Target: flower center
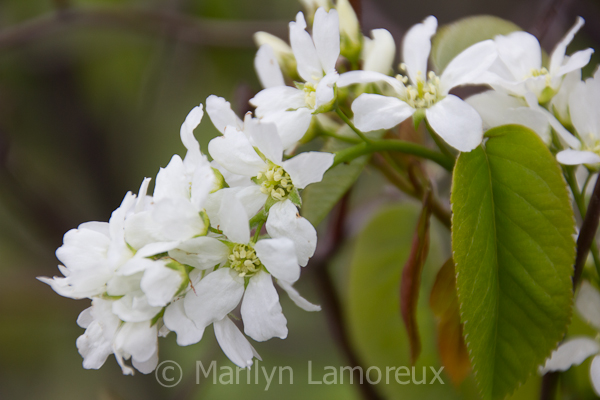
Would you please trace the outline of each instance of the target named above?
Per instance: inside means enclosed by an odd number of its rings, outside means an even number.
[[[260,269],[262,265],[261,261],[257,256],[254,249],[251,246],[243,244],[236,244],[233,249],[232,253],[228,257],[231,268],[238,272],[241,277],[251,276],[257,273]]]
[[[416,80],[416,84],[412,85],[407,85],[409,81],[407,76],[398,75],[397,78],[406,85],[406,92],[405,98],[401,99],[415,109],[428,108],[444,97],[441,93],[440,86],[440,79],[432,70],[428,74],[428,79],[424,80],[421,76],[420,70]]]
[[[582,137],[588,150],[600,155],[600,139],[596,137],[593,133],[589,133],[588,132],[587,137],[583,136]]]
[[[306,82],[308,83],[305,83],[302,90],[303,90],[305,98],[305,102],[310,109],[314,109],[316,105],[316,88],[314,84],[310,82]]]
[[[534,77],[545,76],[549,77],[549,71],[544,67],[540,69],[536,69],[532,68],[530,71],[529,75],[526,76],[526,78],[530,77]]]
[[[269,162],[269,168],[263,173],[259,173],[256,177],[261,186],[262,193],[269,195],[274,199],[279,201],[282,200],[291,193],[294,188],[290,175],[281,167]]]

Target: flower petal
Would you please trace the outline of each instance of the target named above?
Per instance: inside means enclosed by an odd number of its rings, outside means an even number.
[[[545,115],[549,123],[552,127],[558,134],[560,138],[572,148],[577,149],[581,148],[581,144],[578,139],[574,136],[567,130],[562,125],[549,111],[542,107],[538,105],[538,100],[535,94],[529,92],[525,94],[525,98],[530,108],[538,110]]]
[[[574,25],[561,40],[557,44],[552,52],[550,57],[549,70],[552,75],[556,73],[563,64],[564,59],[566,54],[566,50],[568,46],[572,41],[575,35],[581,28],[584,24],[584,19],[578,16],[576,22]]]
[[[593,49],[586,49],[577,52],[570,56],[566,63],[559,68],[555,75],[559,77],[573,71],[578,70],[582,68],[588,64],[594,51]]]
[[[472,150],[478,146],[482,141],[483,137],[482,120],[476,110],[467,103],[454,95],[449,95],[445,98],[426,110],[426,114],[427,120],[435,132],[451,146],[463,152],[467,152]]]
[[[576,299],[575,306],[581,316],[598,330],[600,330],[600,292],[587,281],[583,281]]]
[[[312,112],[307,108],[303,107],[295,110],[273,112],[261,118],[263,122],[275,123],[277,126],[277,131],[281,139],[283,149],[286,150],[296,145],[299,140],[305,135],[310,125],[312,118]]]
[[[254,246],[256,254],[263,264],[272,275],[279,279],[282,279],[288,282],[293,282],[297,281],[300,275],[300,267],[297,260],[294,244],[292,240],[285,238],[274,238],[270,239],[264,239],[257,242]]]
[[[322,106],[327,105],[333,101],[335,95],[334,88],[336,82],[339,76],[335,70],[331,70],[333,71],[328,72],[319,83],[316,89],[316,100],[315,109],[319,110],[318,109]]]
[[[140,287],[145,294],[150,306],[164,307],[171,302],[175,294],[179,289],[183,282],[183,277],[181,273],[166,266],[165,261],[157,260],[145,271],[140,283]]]
[[[387,74],[391,71],[396,52],[396,47],[395,42],[390,32],[385,29],[375,29],[371,31],[372,39],[364,38],[363,47],[363,54],[362,58],[364,59],[363,66],[363,71],[372,71]]]
[[[335,65],[340,53],[340,40],[339,19],[337,9],[332,9],[327,13],[324,8],[320,7],[315,13],[313,25],[313,41],[323,70],[327,73],[335,69]]]
[[[380,129],[389,129],[397,125],[413,115],[415,110],[406,103],[397,98],[373,94],[361,94],[352,104],[352,110],[354,114],[354,121],[355,125],[360,131],[367,132]]]
[[[298,215],[298,210],[290,200],[286,200],[275,203],[270,209],[266,224],[267,231],[272,238],[279,238],[284,237],[290,239],[294,242],[298,263],[302,266],[306,266],[310,257],[312,257],[315,251],[317,242],[317,234],[315,229],[309,221]]]
[[[290,176],[295,187],[302,189],[312,183],[319,182],[323,179],[323,174],[330,168],[334,160],[335,154],[323,152],[314,152],[303,152],[290,159],[283,162],[282,166],[284,169]]]
[[[290,31],[290,42],[297,64],[298,73],[306,82],[314,82],[323,76],[323,70],[312,38],[306,30],[306,24],[303,13],[299,12],[296,17],[296,22],[292,21],[289,25]]]
[[[504,65],[511,73],[515,81],[521,81],[530,75],[532,69],[539,70],[542,66],[542,61],[541,48],[539,42],[535,36],[525,32],[517,31],[505,36],[496,36],[494,40],[497,46],[498,54]]]
[[[122,325],[114,339],[114,347],[119,350],[131,355],[135,359],[139,362],[143,362],[149,360],[157,351],[157,325],[151,326],[149,321],[135,323],[127,322]]]
[[[212,122],[219,132],[224,133],[226,126],[232,126],[242,131],[243,126],[243,122],[233,111],[229,102],[227,102],[224,98],[213,95],[210,95],[206,101],[206,110]]]
[[[184,299],[184,307],[185,313],[195,324],[198,329],[203,329],[211,323],[221,320],[238,305],[244,292],[244,280],[229,268],[222,268],[208,274],[195,286],[195,290],[188,293]]]
[[[200,269],[211,269],[216,266],[220,266],[225,263],[229,254],[229,248],[219,240],[209,237],[196,237],[182,243],[175,249],[169,251],[169,256],[181,263]]]
[[[158,349],[148,360],[144,361],[139,361],[135,358],[132,359],[132,365],[140,372],[144,374],[148,374],[155,370],[157,366],[158,362]]]
[[[225,354],[233,363],[242,368],[249,368],[253,363],[254,356],[257,355],[256,351],[234,323],[227,317],[213,323],[216,338],[221,348]]]
[[[560,345],[557,349],[553,351],[543,368],[540,368],[540,372],[544,374],[549,371],[565,371],[574,365],[580,365],[584,360],[600,351],[600,347],[598,343],[592,339],[585,337],[579,337],[577,338],[571,338]]]
[[[558,162],[565,165],[595,164],[600,163],[600,156],[594,152],[568,149],[559,152],[556,156]]]
[[[203,336],[204,328],[198,328],[192,320],[186,315],[184,307],[184,300],[182,299],[170,304],[166,309],[163,318],[164,323],[167,328],[177,334],[177,344],[181,346],[187,346],[199,342]],[[194,296],[194,292],[190,291],[186,296]]]
[[[227,129],[224,136],[214,138],[209,143],[208,149],[211,156],[222,166],[231,172],[236,174],[248,176],[256,176],[259,172],[265,168],[265,163],[256,152],[244,133],[233,129]]]
[[[407,71],[410,79],[415,85],[418,79],[427,80],[427,64],[431,48],[431,37],[435,34],[437,27],[437,19],[433,16],[428,16],[423,22],[415,25],[408,30],[404,36],[402,54],[403,60],[407,67]]]
[[[199,125],[204,114],[203,105],[201,104],[193,108],[187,116],[180,130],[180,137],[184,145],[188,151],[186,159],[189,157],[196,162],[201,156],[199,143],[195,138],[193,132],[195,128]]]
[[[293,87],[283,86],[276,86],[268,88],[262,90],[249,100],[250,104],[256,107],[255,113],[259,117],[267,116],[271,113],[288,110],[294,110],[299,108],[306,107],[305,96],[303,91]]]
[[[220,228],[227,237],[232,241],[236,243],[244,244],[248,243],[250,239],[249,218],[242,204],[236,197],[234,192],[229,192],[223,196],[219,212]]]
[[[277,280],[278,285],[287,292],[290,298],[296,305],[304,310],[309,312],[313,312],[320,311],[321,307],[317,305],[311,303],[301,296],[295,288],[290,284],[286,282],[281,280]]]
[[[250,278],[241,307],[241,313],[244,324],[244,333],[257,341],[266,341],[276,336],[284,340],[287,336],[287,321],[283,314],[277,293],[273,284],[271,275],[261,269],[257,274]]]
[[[162,307],[150,306],[145,295],[126,294],[121,298],[113,302],[112,309],[114,314],[124,321],[134,323],[139,323],[150,320],[160,312]]]
[[[466,49],[456,56],[447,66],[444,70],[440,78],[441,91],[445,95],[454,87],[462,85],[475,83],[478,78],[493,64],[497,57],[497,52],[495,44],[492,40],[486,40],[475,44]]]
[[[105,338],[102,326],[97,321],[93,321],[82,335],[77,338],[76,345],[78,351],[83,358],[83,367],[86,369],[99,369],[105,362],[108,356],[113,353],[111,340]]]
[[[597,396],[600,396],[600,357],[596,356],[592,361],[590,368],[590,376],[594,390]]]
[[[341,74],[337,81],[337,87],[344,87],[353,84],[362,84],[383,81],[387,83],[401,96],[406,92],[406,89],[402,82],[395,78],[383,74],[379,72],[371,71],[351,71]]]
[[[267,159],[278,165],[281,163],[283,154],[283,147],[282,142],[277,130],[277,126],[273,123],[263,122],[263,120],[253,119],[247,119],[245,132],[253,143]]]
[[[509,95],[505,93],[491,90],[472,96],[464,100],[477,111],[483,120],[484,128],[487,129],[508,124],[518,124],[529,128],[536,132],[542,139],[545,143],[549,143],[551,139],[550,134],[550,127],[545,115],[537,110],[528,107],[526,103],[521,99]]]
[[[184,165],[182,160],[179,155],[174,155],[166,167],[160,169],[157,175],[154,189],[153,198],[155,202],[169,198],[178,198],[189,199],[190,194],[189,189],[189,183],[187,179]]]
[[[254,66],[262,86],[266,88],[285,85],[284,78],[276,58],[273,50],[271,46],[267,44],[263,44],[258,50],[254,60]]]

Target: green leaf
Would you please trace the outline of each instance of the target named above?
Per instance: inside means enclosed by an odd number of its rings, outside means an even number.
[[[326,217],[336,204],[344,195],[356,181],[369,160],[370,156],[362,156],[346,164],[341,164],[336,166],[325,173],[322,181],[309,185],[302,193],[302,202],[301,215],[310,221],[316,227]],[[322,150],[328,152],[335,152],[353,145],[336,139],[330,138]],[[338,134],[351,137],[357,137],[348,126],[344,126]],[[374,131],[366,135],[372,138],[379,138],[383,135],[383,131]]]
[[[435,327],[434,318],[428,306],[427,298],[433,284],[436,271],[443,262],[444,256],[441,250],[439,234],[445,229],[432,220],[430,234],[430,251],[421,276],[421,290],[416,315],[421,332],[422,352],[415,366],[417,382],[422,378],[424,366],[427,371],[427,384],[415,384],[406,376],[398,378],[408,384],[397,383],[394,370],[399,367],[406,367],[411,371],[409,342],[408,335],[401,318],[399,301],[402,269],[409,257],[420,208],[412,204],[401,204],[382,209],[366,226],[352,246],[353,250],[349,283],[346,301],[348,326],[352,343],[364,367],[376,366],[385,374],[387,368],[393,368],[389,374],[389,384],[384,376],[378,387],[385,398],[402,399],[430,398],[437,399],[474,399],[473,386],[461,387],[466,390],[459,395],[449,383],[448,376],[443,373],[444,386],[438,382],[429,385],[433,377],[430,367],[439,370],[440,366],[436,349],[434,333]]]
[[[505,35],[522,29],[513,23],[495,16],[482,15],[467,17],[459,20],[451,24],[445,25],[438,30],[432,41],[432,48],[430,58],[434,70],[438,75],[442,72],[451,60],[464,50],[474,44],[488,39],[492,39],[497,35]]]
[[[466,341],[479,387],[485,399],[500,399],[511,393],[528,378],[549,355],[563,337],[570,319],[572,299],[572,285],[571,278],[575,256],[574,219],[566,184],[556,160],[538,136],[529,129],[514,124],[491,129],[486,134],[488,139],[484,146],[459,156],[454,172],[451,201],[453,214],[452,245],[457,274],[457,287]]]

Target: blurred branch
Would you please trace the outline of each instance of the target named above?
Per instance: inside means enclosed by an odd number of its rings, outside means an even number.
[[[0,30],[0,49],[18,47],[75,28],[98,28],[130,30],[146,34],[165,35],[172,36],[181,41],[201,46],[236,47],[254,47],[253,34],[260,30],[268,32],[283,37],[287,35],[287,22],[273,21],[234,21],[196,18],[173,11],[129,8],[69,8],[26,21],[20,24]]]
[[[547,0],[543,0],[544,3],[550,3],[543,7],[539,7],[544,9],[543,10],[530,29],[530,33],[537,37],[541,44],[547,45],[547,41],[551,28],[559,18],[565,16],[563,15],[570,6],[573,0],[551,0],[548,2]]]
[[[573,280],[574,288],[578,284],[586,261],[597,231],[600,220],[600,176],[596,179],[596,183],[587,208],[580,230],[577,241],[577,252],[574,269],[575,268]]]
[[[345,236],[344,224],[348,206],[349,192],[340,201],[332,213],[327,232],[316,253],[310,262],[310,268],[315,271],[317,285],[322,298],[323,308],[330,326],[331,334],[345,356],[354,376],[353,380],[360,390],[363,398],[367,400],[377,400],[381,398],[373,385],[362,379],[360,371],[354,367],[360,366],[364,372],[358,356],[355,352],[349,338],[343,317],[342,306],[333,281],[327,267],[330,261],[338,253]]]

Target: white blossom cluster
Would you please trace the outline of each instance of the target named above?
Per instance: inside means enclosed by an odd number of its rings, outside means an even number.
[[[157,174],[153,195],[146,194],[151,179],[144,179],[137,196],[129,192],[107,222],[88,222],[66,233],[57,254],[64,277],[39,278],[64,297],[92,299],[92,306],[81,313],[77,322],[86,332],[76,340],[85,368],[100,368],[111,353],[127,375],[134,371],[126,362],[145,374],[155,369],[158,361],[158,338],[175,331],[178,344],[184,346],[199,342],[210,324],[224,353],[238,366],[250,367],[258,355],[246,337],[259,341],[286,337],[288,331],[273,279],[298,306],[310,312],[321,309],[301,297],[293,286],[316,249],[317,237],[314,227],[298,213],[303,188],[320,180],[335,161],[332,153],[297,150],[316,127],[322,131],[337,131],[343,124],[326,113],[338,110],[340,99],[351,105],[355,129],[364,132],[392,128],[408,118],[425,122],[445,143],[462,152],[471,151],[482,143],[484,129],[513,122],[532,128],[550,146],[554,129],[560,162],[568,164],[600,164],[600,114],[593,109],[600,103],[600,76],[581,81],[581,69],[591,60],[591,48],[566,56],[566,48],[584,22],[581,18],[551,53],[549,67],[542,67],[542,51],[536,37],[522,31],[480,42],[459,53],[439,75],[427,68],[437,21],[432,15],[405,32],[398,75],[392,72],[397,45],[388,30],[378,29],[363,37],[349,1],[304,0],[312,30],[301,11],[290,24],[289,43],[262,31],[254,35],[259,47],[254,64],[263,89],[249,101],[256,110],[239,119],[225,99],[213,95],[206,99],[206,111],[220,135],[207,146],[212,163],[203,155],[193,133],[204,115],[203,104],[192,110],[181,127],[181,139],[188,152],[183,159],[177,155]],[[455,86],[484,84],[492,89],[464,100],[450,93]],[[239,309],[245,336],[229,317]]]
[[[114,354],[125,375],[134,372],[124,361],[131,358],[133,367],[146,374],[154,370],[158,361],[157,337],[176,332],[178,344],[184,346],[199,342],[206,328],[212,324],[218,341],[226,355],[238,366],[249,367],[258,354],[228,316],[239,305],[246,335],[257,341],[287,337],[286,322],[272,276],[297,305],[309,311],[321,309],[303,299],[292,286],[315,251],[317,236],[313,225],[298,215],[299,189],[320,180],[333,161],[332,153],[306,152],[284,161],[282,140],[273,124],[260,122],[248,115],[242,125],[223,99],[212,97],[208,99],[214,124],[223,129],[223,136],[213,139],[209,147],[214,160],[211,166],[192,133],[203,117],[202,104],[192,110],[181,127],[181,138],[188,151],[184,159],[177,155],[157,175],[153,196],[146,194],[150,179],[145,179],[137,196],[129,192],[108,222],[88,222],[66,233],[63,244],[57,251],[64,277],[39,278],[65,297],[92,299],[92,306],[81,313],[77,323],[87,331],[76,342],[86,368],[100,368],[110,354]]]

